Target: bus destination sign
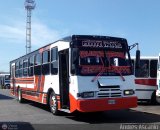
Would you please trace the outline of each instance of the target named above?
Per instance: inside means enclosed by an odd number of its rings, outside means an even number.
[[[103,48],[118,49],[122,49],[122,44],[118,41],[105,41],[91,40],[84,40],[86,41],[82,41],[82,47],[88,47],[99,48]]]

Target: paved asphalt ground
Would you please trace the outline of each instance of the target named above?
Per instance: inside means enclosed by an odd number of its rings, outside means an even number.
[[[74,129],[84,129],[86,126],[86,129],[101,129],[105,128],[120,129],[125,129],[127,128],[121,127],[123,124],[145,124],[159,124],[156,128],[158,127],[160,130],[160,105],[150,106],[152,105],[142,104],[140,105],[136,108],[128,110],[111,111],[95,113],[84,113],[68,114],[64,113],[60,116],[55,116],[51,114],[46,106],[44,105],[29,101],[26,102],[21,104],[17,102],[17,101],[14,97],[10,95],[9,90],[0,90],[0,125],[3,125],[4,121],[8,126],[8,123],[10,123],[10,127],[16,127],[13,129],[18,130],[22,128],[23,129],[36,129],[38,126],[38,129],[50,129],[48,128],[55,130],[64,128],[67,129],[73,128]],[[16,126],[18,125],[16,124],[24,124],[22,125]],[[1,126],[0,126],[0,130],[2,129]]]

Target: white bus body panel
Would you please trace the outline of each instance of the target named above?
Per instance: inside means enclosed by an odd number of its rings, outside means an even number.
[[[94,82],[90,81],[96,76],[71,76],[70,79],[70,92],[77,100],[77,93],[89,92],[93,91],[97,93],[94,94],[96,95],[95,98],[97,98],[99,92],[100,93],[105,93],[107,92],[106,91],[102,92],[100,92],[100,89],[99,91],[97,80],[101,85],[102,86],[120,86],[121,97],[126,97],[123,94],[123,90],[128,90],[128,85],[129,87],[131,83],[132,85],[134,81],[133,80],[133,76],[124,76],[125,80],[124,82],[120,76],[107,77],[101,76],[96,80]],[[135,90],[135,86],[132,86],[129,88]],[[109,91],[108,90],[107,93],[113,93],[113,92]],[[114,94],[115,93],[120,91],[114,91]],[[136,95],[131,95],[134,96]]]

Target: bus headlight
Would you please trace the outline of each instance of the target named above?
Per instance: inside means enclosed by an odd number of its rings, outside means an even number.
[[[80,93],[79,92],[78,97],[86,98],[89,98],[94,97],[94,92],[82,92],[84,93]]]
[[[132,90],[124,90],[124,95],[131,95],[135,94],[134,90],[130,89]]]

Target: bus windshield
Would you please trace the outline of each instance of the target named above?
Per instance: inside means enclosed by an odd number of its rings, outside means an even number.
[[[109,76],[117,76],[121,74],[122,75],[131,75],[132,73],[130,58],[128,59],[125,58],[128,57],[129,57],[128,52],[128,51],[122,48],[113,48],[113,46],[110,48],[93,47],[93,45],[94,44],[89,44],[92,45],[92,47],[91,48],[85,47],[72,48],[72,61],[71,70],[75,70],[74,74],[79,75],[91,75],[95,76],[100,73],[103,73],[100,75]],[[119,47],[121,46],[119,45],[118,45]]]
[[[118,73],[122,73],[124,75],[130,75],[131,73],[131,67],[128,61],[125,57],[125,53],[123,52],[109,52],[105,51],[101,50],[103,51],[79,51],[79,57],[77,58],[76,69],[76,74],[81,75],[96,75],[100,72],[103,71],[103,74],[101,75],[111,75],[115,76],[120,74]]]
[[[5,80],[10,80],[10,75],[5,75]]]

